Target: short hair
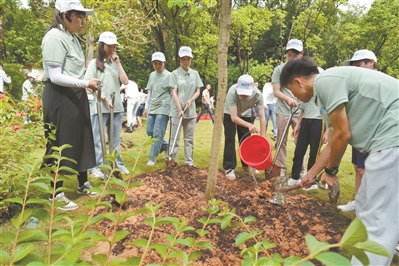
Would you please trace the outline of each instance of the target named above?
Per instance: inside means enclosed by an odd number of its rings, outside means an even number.
[[[288,61],[282,70],[280,77],[280,85],[282,88],[293,82],[294,78],[299,77],[309,77],[315,74],[319,74],[319,72],[318,67],[316,63],[312,58],[308,56],[306,56],[299,58],[295,58],[291,60]]]
[[[367,64],[372,60],[370,59],[360,59],[362,60],[352,61],[348,62],[350,63],[350,66],[354,66],[355,64],[360,62],[362,61],[366,64]],[[378,70],[378,66],[376,61],[374,59],[373,68],[377,70]]]
[[[290,49],[286,50],[284,54],[285,54],[289,51],[291,51],[297,55],[303,52],[304,51],[299,52],[298,50],[294,49]]]

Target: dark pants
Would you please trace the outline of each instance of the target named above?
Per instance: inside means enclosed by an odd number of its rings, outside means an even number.
[[[300,178],[300,174],[302,169],[303,159],[306,153],[308,146],[310,146],[309,158],[308,161],[307,170],[309,170],[315,163],[320,143],[322,132],[322,119],[309,119],[303,118],[301,124],[299,132],[296,146],[293,161],[292,174],[292,178],[296,180]]]
[[[198,122],[199,121],[201,117],[205,112],[206,111],[210,114],[212,121],[214,124],[214,119],[212,109],[211,109],[209,104],[206,104],[202,103],[201,108],[201,110],[197,117],[196,122]]]
[[[239,143],[241,143],[245,139],[250,136],[248,128],[240,126],[232,122],[230,114],[224,114],[224,122],[223,120],[224,128],[225,144],[224,148],[223,163],[224,170],[235,169],[237,165],[236,156],[235,141],[236,132],[238,133]],[[249,122],[251,121],[251,117],[241,117],[244,121]],[[241,160],[242,166],[246,167],[249,166]]]

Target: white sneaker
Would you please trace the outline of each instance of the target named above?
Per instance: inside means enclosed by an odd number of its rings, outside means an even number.
[[[61,202],[65,203],[65,205],[57,207],[57,209],[61,210],[66,211],[74,210],[78,208],[78,205],[72,201],[67,198],[64,193],[64,192],[61,193],[55,196],[54,200],[57,202]],[[49,200],[52,201],[51,197]]]
[[[304,188],[302,189],[307,191],[310,190],[318,189],[318,186],[315,184],[310,187],[308,188]]]
[[[105,177],[103,173],[102,173],[100,169],[97,168],[95,169],[89,173],[91,175],[96,178],[104,179]]]
[[[145,165],[151,166],[155,165],[156,161],[154,161],[148,160],[147,164]]]
[[[236,178],[236,177],[235,173],[233,169],[230,169],[226,171],[226,178],[230,180],[235,180]]]
[[[126,175],[130,174],[130,173],[126,167],[118,167],[121,172],[121,173]]]
[[[340,205],[336,207],[339,208],[341,211],[346,212],[354,211],[355,209],[355,201],[351,201],[349,202],[345,205]]]
[[[252,167],[249,167],[249,172],[252,174],[256,174],[254,175],[259,174],[259,171],[256,169]]]
[[[80,187],[78,187],[77,192],[77,193],[82,195],[86,195],[90,197],[98,197],[100,194],[96,192],[92,192],[89,190],[93,188],[90,183],[91,182],[87,181]]]
[[[302,178],[305,174],[306,176],[307,170],[306,169],[302,169],[300,173],[300,177]]]
[[[298,180],[290,178],[288,181],[287,185],[289,186],[293,186],[299,184],[300,184],[301,180],[302,179],[298,179]]]

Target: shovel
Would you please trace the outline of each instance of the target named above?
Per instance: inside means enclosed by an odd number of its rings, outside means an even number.
[[[339,182],[338,180],[331,190],[327,184],[322,184],[321,181],[322,172],[313,182],[309,183],[309,185],[314,184],[316,184],[320,189],[324,190],[328,190],[328,195],[331,203],[336,204],[338,204],[339,199],[340,195],[340,187]],[[302,188],[301,184],[299,184],[289,187],[282,187],[278,189],[277,190],[278,193],[287,193],[291,191],[297,190]]]
[[[176,132],[173,143],[172,144],[168,157],[168,160],[171,161],[172,159],[172,154],[176,143],[177,137],[179,133],[181,126],[183,118],[183,117],[184,116],[180,117]],[[187,105],[185,105],[183,110],[183,114],[186,111]]]
[[[98,120],[99,125],[101,149],[102,151],[103,163],[106,163],[106,147],[104,131],[104,127],[101,102],[102,101],[101,96],[101,89],[103,85],[101,81],[98,81],[98,90],[95,92],[97,99],[96,103]],[[108,170],[105,170],[104,175],[106,180],[108,177]]]
[[[291,113],[287,124],[285,128],[281,139],[278,145],[272,164],[269,168],[265,170],[265,179],[268,180],[275,176],[280,176],[280,167],[276,166],[276,161],[282,145],[282,143],[288,131],[289,126],[291,125],[291,121],[293,116],[298,109],[299,107],[298,105],[293,111],[291,107]]]

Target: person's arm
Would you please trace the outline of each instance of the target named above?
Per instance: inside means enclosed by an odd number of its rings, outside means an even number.
[[[334,110],[329,113],[329,116],[334,132],[332,137],[329,141],[328,146],[331,143],[335,143],[331,147],[330,155],[326,167],[329,168],[339,166],[342,158],[345,152],[350,139],[351,135],[348,118],[346,113],[346,109],[344,103],[337,106]],[[336,183],[338,179],[337,175],[332,176],[327,174],[328,173],[323,173],[321,180],[327,183],[331,188]]]
[[[298,117],[298,121],[292,133],[292,137],[296,138],[298,136],[299,132],[299,131],[303,117],[304,113],[304,112],[303,110],[300,114],[299,119]]]
[[[200,93],[200,89],[201,88],[197,87],[192,97],[187,101],[185,105],[188,107],[186,108],[189,108],[192,102],[196,100],[198,97]]]
[[[258,115],[260,123],[260,135],[264,137],[266,137],[266,124],[265,113],[263,109],[258,109]]]
[[[239,117],[238,118],[237,111],[237,106],[233,105],[231,106],[229,106],[230,117],[231,117],[232,122],[243,127],[244,127],[248,128],[251,133],[256,133],[261,131],[256,127],[256,126],[249,122],[247,122]]]
[[[87,87],[93,90],[97,90],[98,89],[98,85],[97,84],[98,80],[99,79],[95,78],[88,80],[84,80],[78,79],[62,74],[62,67],[60,66],[55,66],[50,65],[48,68],[49,74],[49,78],[51,81],[53,83],[61,86],[79,88],[85,88]]]
[[[11,82],[11,77],[6,74],[5,71],[1,71],[1,77],[5,83],[10,84]]]
[[[177,92],[177,88],[171,88],[171,92],[173,101],[178,110],[178,117],[183,117],[184,119],[184,113],[183,108],[180,104]]]
[[[126,74],[124,69],[121,63],[118,55],[114,54],[112,56],[112,60],[114,61],[118,68],[119,72],[119,78],[122,84],[127,85],[128,83],[128,79],[127,74]]]
[[[143,116],[146,117],[148,116],[148,110],[150,102],[151,96],[151,91],[149,90],[148,92],[146,101],[145,106],[144,113],[143,111]]]
[[[294,99],[288,96],[281,92],[281,90],[280,83],[274,83],[272,84],[273,88],[273,92],[275,96],[276,97],[281,100],[285,101],[291,107],[297,107],[299,103]]]
[[[326,144],[328,142],[329,136],[329,131],[330,131],[328,127],[327,128],[327,125],[324,133],[322,137],[322,144]]]

